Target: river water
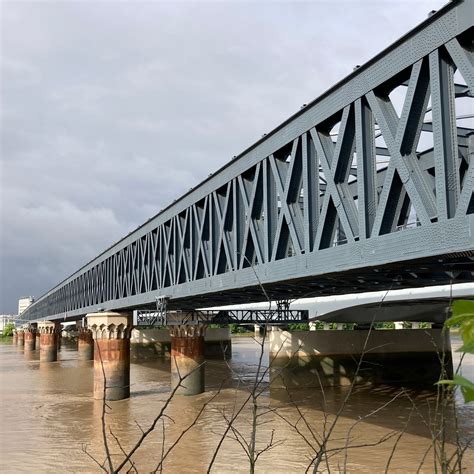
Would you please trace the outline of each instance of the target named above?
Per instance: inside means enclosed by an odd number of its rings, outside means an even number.
[[[0,473],[25,472],[100,472],[94,460],[102,462],[104,458],[101,417],[103,403],[92,399],[92,362],[78,362],[74,345],[63,344],[56,363],[40,364],[36,352],[27,359],[22,349],[7,343],[0,345]],[[436,413],[436,393],[431,390],[411,389],[404,392],[389,386],[357,386],[337,421],[328,445],[332,456],[320,471],[343,472],[372,473],[385,472],[390,457],[389,472],[412,473],[421,466],[420,472],[434,472],[432,444],[429,426]],[[177,397],[173,399],[155,429],[133,456],[136,470],[141,473],[155,470],[162,456],[188,426],[193,425],[165,459],[163,471],[175,473],[205,473],[231,416],[240,408],[248,396],[258,362],[259,346],[252,338],[233,338],[233,358],[229,361],[209,360],[206,366],[206,393],[193,397]],[[305,472],[324,429],[328,430],[349,388],[309,389],[291,390],[273,389],[265,376],[257,408],[257,450],[263,451],[256,462],[256,472],[267,473]],[[111,403],[106,418],[107,431],[111,431],[125,451],[130,450],[158,413],[170,394],[170,360],[164,358],[131,364],[131,399]],[[212,472],[248,472],[250,467],[242,445],[250,441],[253,416],[250,404],[243,409],[217,454]],[[474,436],[474,404],[466,405],[457,399],[457,418],[461,444]],[[110,450],[116,467],[123,457],[118,443],[109,435]],[[464,454],[463,467],[468,472],[474,472],[474,452],[470,447]],[[453,417],[449,417],[446,435],[448,453],[453,451]],[[474,378],[474,360],[464,360],[463,374]],[[208,402],[197,421],[193,423],[206,401]],[[453,348],[458,347],[460,340],[453,337]],[[348,443],[350,449],[338,451]]]

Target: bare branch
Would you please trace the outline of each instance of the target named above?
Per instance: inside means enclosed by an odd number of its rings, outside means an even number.
[[[190,375],[196,370],[200,369],[203,364],[201,364],[196,367],[190,372],[183,377],[179,379],[179,383],[172,389],[171,393],[161,408],[159,412],[147,430],[144,431],[134,446],[129,453],[116,469],[116,472],[119,472],[127,464],[129,460],[139,448],[148,435],[154,430],[157,423],[163,416],[165,412],[175,395],[178,389],[182,386],[182,382]]]
[[[349,447],[349,442],[351,438],[351,434],[354,428],[360,423],[364,421],[388,406],[396,400],[400,395],[404,394],[404,390],[402,390],[389,400],[388,401],[369,413],[361,417],[352,424],[347,433],[346,438],[345,454],[344,461],[344,472],[347,468],[347,455]]]
[[[159,469],[161,474],[163,470],[164,453],[165,443],[165,423],[163,418],[162,420],[162,438],[161,455],[161,459],[160,463],[155,470],[155,472]]]
[[[82,447],[82,451],[102,470],[105,472],[108,472],[104,465],[102,464],[93,456],[87,451],[87,445],[83,444]]]
[[[402,437],[405,433],[415,409],[412,406],[412,408],[403,429],[397,437],[395,442],[392,448],[389,458],[388,458],[385,470],[385,474],[388,474],[389,468],[394,455],[400,441]]]
[[[160,461],[153,472],[157,472],[159,469],[162,473],[163,464],[165,460],[171,452],[178,444],[181,440],[197,423],[202,414],[206,408],[221,392],[222,387],[225,381],[224,380],[216,393],[205,402],[193,420],[181,433],[172,445],[168,449],[164,454],[164,441],[163,441],[161,458]],[[163,425],[163,437],[164,435],[164,423]]]
[[[112,432],[111,428],[109,426],[109,431],[111,436],[113,437],[115,441],[122,453],[126,456],[127,454],[124,449],[116,435]],[[136,472],[138,473],[138,472],[133,462],[130,459],[131,469],[132,469]]]
[[[115,473],[108,443],[106,428],[106,410],[108,406],[106,399],[107,381],[103,361],[100,346],[96,339],[96,346],[99,356],[103,378],[103,387],[102,408],[101,421],[103,442],[106,455],[106,459],[108,464],[110,473]]]

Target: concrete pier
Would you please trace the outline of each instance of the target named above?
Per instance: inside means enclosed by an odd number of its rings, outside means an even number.
[[[23,328],[24,334],[24,347],[25,351],[34,351],[36,347],[36,334],[37,328],[32,325],[28,325]]]
[[[94,360],[94,343],[91,330],[86,327],[78,326],[78,360]]]
[[[52,362],[57,360],[58,339],[59,323],[52,321],[42,321],[38,323],[38,330],[40,334],[40,362]]]
[[[171,344],[171,383],[174,390],[181,382],[181,386],[177,389],[176,393],[183,395],[194,395],[202,393],[205,389],[204,346],[204,336],[207,326],[200,324],[188,325],[170,326]]]
[[[17,345],[20,346],[24,346],[24,333],[23,329],[18,329],[17,332]]]
[[[12,337],[13,335],[12,343],[13,345],[17,345],[18,341],[18,336],[17,331],[15,328],[13,331]]]
[[[133,328],[131,338],[131,356],[132,360],[148,359],[153,359],[157,357],[171,357],[171,337],[169,329],[141,328]],[[224,327],[220,328],[207,328],[204,337],[204,355],[206,359],[230,359],[232,356],[232,341],[231,332],[229,327]]]
[[[354,381],[358,383],[374,383],[412,385],[433,385],[439,378],[442,368],[440,360],[444,358],[444,367],[448,377],[452,375],[452,362],[449,332],[441,329],[418,330],[406,329],[396,330],[372,330],[369,335],[368,330],[298,331],[290,332],[278,330],[270,333],[270,351],[272,387],[311,387],[347,385]],[[362,364],[357,372],[357,366],[362,355]]]
[[[94,343],[94,398],[103,400],[105,392],[105,400],[120,400],[130,397],[130,336],[132,328],[132,318],[130,313],[101,312],[87,314],[87,328],[91,330]]]

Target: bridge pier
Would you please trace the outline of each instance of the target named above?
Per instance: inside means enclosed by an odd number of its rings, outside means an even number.
[[[101,399],[112,400],[120,400],[130,397],[130,336],[132,328],[132,318],[130,313],[102,312],[100,313],[90,313],[86,315],[87,328],[91,330],[94,343],[94,399]]]
[[[169,329],[144,328],[136,327],[132,330],[131,337],[131,360],[149,359],[153,359],[157,357],[171,357],[171,337]],[[204,337],[204,357],[207,359],[228,359],[232,358],[232,341],[231,332],[229,327],[224,327],[220,328],[207,328]]]
[[[36,325],[30,324],[29,325],[25,325],[23,329],[24,333],[24,347],[25,351],[34,351],[36,347],[36,332],[37,330]]]
[[[206,325],[201,324],[183,325],[170,326],[171,344],[171,382],[173,390],[181,384],[176,393],[182,395],[196,395],[204,392],[205,388],[205,379],[204,336],[206,329]]]
[[[80,322],[77,326],[78,332],[78,360],[94,360],[94,343],[91,330],[87,326],[83,326]]]
[[[437,381],[444,370],[449,378],[453,374],[450,339],[449,334],[441,329],[419,330],[406,329],[392,330],[363,330],[321,331],[278,331],[270,333],[270,360],[272,360],[270,377],[274,388],[291,387],[333,386],[346,385],[353,383],[365,383],[402,385],[431,386]]]
[[[59,322],[57,329],[57,335],[56,339],[57,351],[59,351],[61,350],[62,340],[62,327],[60,323]]]
[[[40,334],[40,362],[52,362],[57,360],[58,340],[58,332],[60,328],[59,323],[52,321],[42,321],[38,323],[38,330]]]
[[[12,343],[13,345],[17,345],[18,341],[18,334],[16,329],[14,329],[13,332],[12,337],[13,335]]]
[[[24,346],[24,332],[21,328],[17,330],[17,345],[20,346]]]

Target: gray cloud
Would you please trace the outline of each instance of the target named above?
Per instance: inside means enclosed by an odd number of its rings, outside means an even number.
[[[223,164],[332,85],[425,18],[429,10],[440,7],[442,1],[373,1],[334,2],[238,3],[66,2],[3,2],[1,20],[1,181],[0,312],[15,312],[18,297],[27,294],[38,296],[151,216]]]

